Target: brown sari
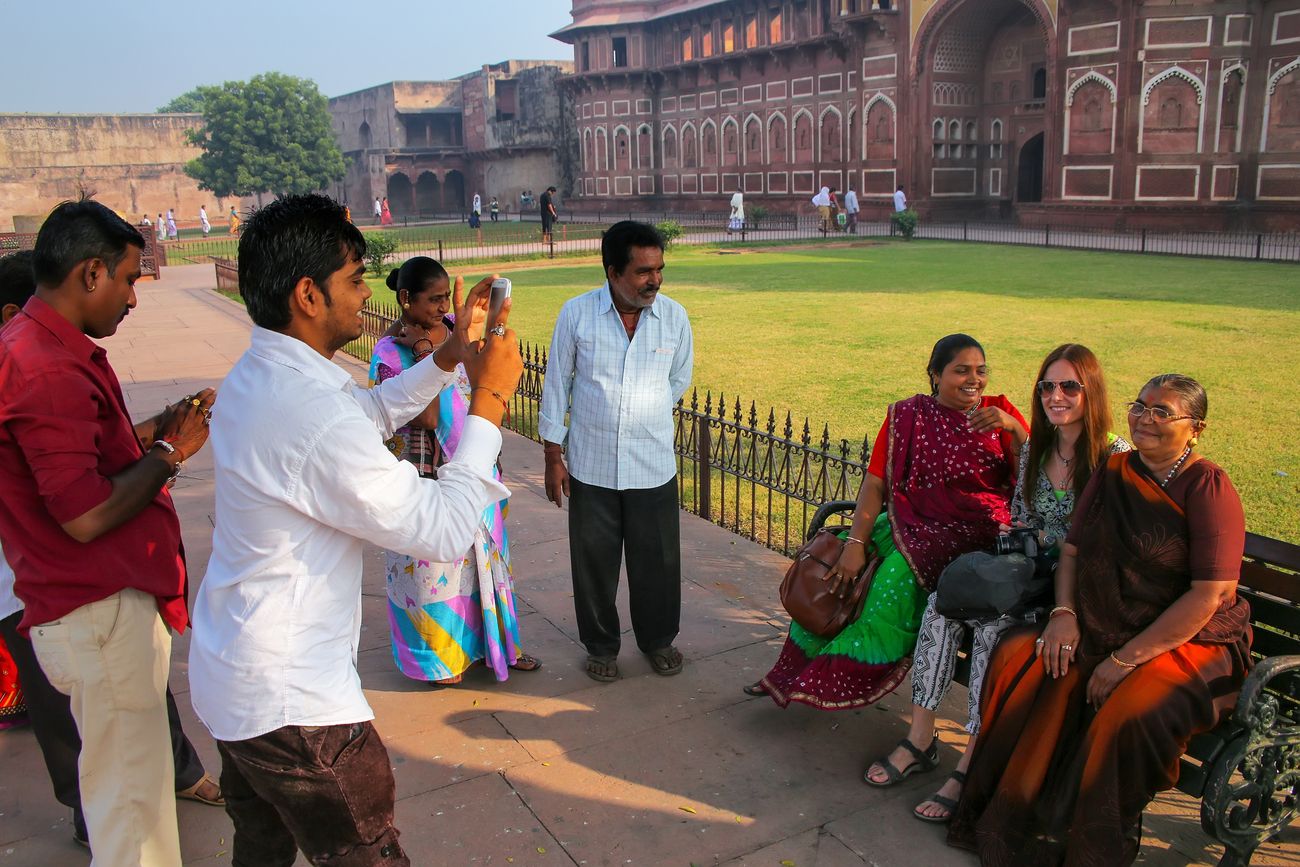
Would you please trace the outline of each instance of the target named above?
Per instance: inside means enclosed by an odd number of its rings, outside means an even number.
[[[1104,867],[1131,863],[1139,853],[1141,812],[1156,793],[1176,785],[1180,758],[1193,735],[1213,728],[1230,711],[1249,667],[1249,604],[1234,596],[1222,605],[1192,640],[1143,664],[1119,684],[1098,710],[1086,704],[1086,685],[1097,664],[1149,625],[1198,580],[1237,580],[1244,544],[1244,520],[1239,500],[1224,471],[1204,459],[1191,465],[1164,490],[1133,453],[1113,455],[1091,480],[1077,508],[1069,540],[1078,547],[1077,605],[1081,635],[1076,661],[1065,676],[1052,680],[1035,654],[1036,627],[1007,634],[998,646],[982,689],[984,725],[961,800],[949,830],[950,844],[978,850],[984,865],[1074,865]]]

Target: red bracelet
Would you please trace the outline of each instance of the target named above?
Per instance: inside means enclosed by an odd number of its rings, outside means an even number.
[[[509,404],[505,398],[498,392],[489,388],[488,387],[472,387],[471,392],[481,390],[490,394],[500,402],[504,411],[504,418],[508,423],[511,414]]]

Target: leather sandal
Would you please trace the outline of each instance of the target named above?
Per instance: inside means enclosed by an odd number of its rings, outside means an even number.
[[[619,671],[616,656],[606,656],[588,655],[586,660],[585,673],[592,679],[602,683],[609,683],[619,679]]]
[[[220,791],[219,783],[205,772],[201,779],[191,786],[183,790],[179,790],[175,794],[177,798],[191,800],[211,806],[225,806],[225,800]],[[199,794],[205,783],[209,783],[216,788],[218,793],[216,799],[210,799]]]
[[[536,671],[542,668],[542,664],[541,660],[528,654],[521,653],[510,667],[514,671],[529,672]]]
[[[647,654],[651,663],[654,673],[661,676],[672,676],[682,672],[684,663],[684,657],[674,646],[670,645],[651,652]]]
[[[901,770],[892,765],[888,760],[888,754],[883,756],[867,768],[863,773],[864,782],[874,787],[884,788],[896,785],[915,773],[932,771],[938,764],[937,750],[938,746],[937,738],[932,739],[930,746],[923,752],[907,738],[903,738],[898,745],[913,755],[915,760]],[[877,782],[870,777],[870,770],[877,765],[883,769],[887,777],[887,782]]]
[[[943,796],[937,792],[920,803],[913,811],[914,817],[923,822],[938,824],[948,824],[951,820],[957,807],[957,800]],[[938,816],[929,816],[920,812],[920,806],[926,803],[935,803],[944,808],[948,811],[946,815]],[[964,787],[966,782],[966,776],[964,772],[954,770],[948,778],[956,781]]]
[[[742,687],[742,691],[747,695],[756,697],[765,696],[769,694],[767,689],[761,681]]]

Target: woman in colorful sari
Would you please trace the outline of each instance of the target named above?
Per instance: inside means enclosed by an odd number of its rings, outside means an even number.
[[[782,708],[793,700],[824,709],[845,709],[868,705],[894,689],[907,676],[926,600],[944,567],[962,553],[990,548],[1001,524],[1008,523],[1017,455],[1027,436],[1024,419],[1005,396],[984,396],[989,372],[981,345],[966,334],[947,335],[935,345],[927,369],[932,392],[892,404],[877,438],[842,555],[827,577],[837,592],[861,572],[871,554],[880,559],[860,617],[832,639],[819,638],[795,623],[773,670],[745,691],[754,695],[768,694]],[[920,767],[933,768],[938,746],[932,742],[926,751],[913,747],[911,764],[899,769],[905,774]]]
[[[985,680],[982,732],[948,837],[950,844],[978,850],[983,865],[1128,865],[1138,857],[1142,812],[1153,796],[1177,783],[1179,759],[1194,735],[1211,729],[1230,713],[1249,667],[1249,606],[1235,594],[1244,546],[1244,518],[1240,500],[1224,470],[1192,451],[1206,425],[1208,402],[1204,389],[1190,377],[1169,373],[1150,379],[1128,411],[1133,452],[1114,454],[1094,474],[1078,504],[1056,574],[1056,605],[1041,636],[1030,630],[1008,634],[998,647]]]
[[[1086,346],[1064,343],[1045,357],[1035,380],[1029,442],[1021,451],[1015,493],[1010,504],[1013,525],[1041,527],[1038,542],[1049,555],[1057,555],[1068,531],[1074,506],[1094,472],[1112,453],[1131,449],[1127,441],[1111,433],[1112,417],[1105,379],[1098,359]],[[932,593],[923,616],[911,675],[913,703],[908,741],[925,751],[935,737],[936,714],[951,685],[960,647],[968,629],[973,635],[967,695],[967,745],[955,769],[937,791],[918,804],[912,815],[925,822],[947,823],[956,807],[980,728],[979,704],[983,680],[991,657],[1002,635],[1012,628],[1041,617],[1051,605],[1051,600],[1027,613],[1013,613],[985,619],[955,620],[938,614]],[[880,788],[902,780],[899,771],[912,757],[903,747],[868,769],[865,781]]]
[[[501,682],[507,679],[509,668],[533,672],[542,663],[521,651],[505,522],[506,500],[487,507],[472,549],[453,563],[435,563],[387,551],[388,610],[394,658],[399,670],[410,678],[443,685],[459,683],[468,667],[482,660]],[[428,257],[414,257],[389,274],[386,284],[396,293],[401,316],[376,343],[369,372],[372,386],[400,373],[436,349],[450,334],[452,323],[448,315],[452,298],[449,275],[439,263]],[[438,467],[455,454],[469,407],[469,385],[462,367],[458,376],[421,415],[395,432],[388,445],[398,458],[412,462],[423,477],[434,478]],[[455,290],[459,301],[462,281],[457,277]]]

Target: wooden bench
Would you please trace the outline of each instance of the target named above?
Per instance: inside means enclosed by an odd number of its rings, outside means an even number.
[[[1285,829],[1300,811],[1300,573],[1300,546],[1247,532],[1238,592],[1250,602],[1253,633],[1251,652],[1255,664],[1242,689],[1233,715],[1216,729],[1194,738],[1182,760],[1177,789],[1201,800],[1201,823],[1205,832],[1226,846],[1218,867],[1248,865],[1256,848]],[[857,503],[838,499],[819,506],[808,528],[809,538],[833,516],[850,517]],[[962,652],[954,680],[965,685],[969,675],[969,642]]]

